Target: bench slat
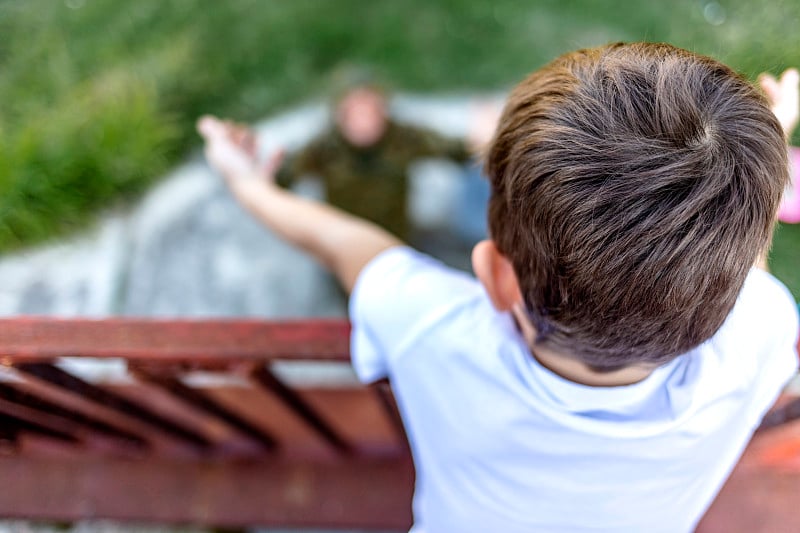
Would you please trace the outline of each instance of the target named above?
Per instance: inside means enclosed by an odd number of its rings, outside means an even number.
[[[399,409],[395,398],[391,390],[388,380],[383,380],[374,384],[373,388],[383,407],[387,417],[394,427],[398,439],[406,449],[410,454],[410,449],[405,429]]]
[[[0,400],[0,425],[4,429],[3,434],[7,437],[17,441],[21,432],[28,432],[45,436],[49,438],[69,443],[73,445],[78,445],[82,443],[81,434],[72,424],[58,417],[50,416],[22,406],[12,404],[4,400]]]
[[[335,449],[341,453],[347,454],[353,452],[350,444],[312,407],[298,394],[279,379],[264,365],[256,365],[250,373],[251,380],[259,386],[271,392],[290,408],[294,415],[301,419],[331,445]]]
[[[22,390],[17,383],[0,383],[0,399],[35,410],[46,415],[57,417],[72,425],[80,432],[86,435],[94,435],[118,442],[124,447],[137,449],[141,451],[147,448],[147,442],[130,433],[64,408],[54,403],[43,400]]]
[[[197,389],[186,386],[177,377],[166,375],[160,375],[141,368],[134,367],[130,370],[140,379],[158,387],[196,409],[222,421],[258,443],[267,450],[272,451],[278,448],[278,442],[275,437],[268,432],[246,420]]]
[[[112,406],[87,398],[77,391],[57,385],[31,374],[19,372],[20,381],[13,384],[15,388],[49,403],[53,403],[68,411],[73,411],[77,415],[110,426],[121,432],[132,435],[141,441],[146,442],[152,451],[157,454],[178,457],[199,457],[208,446],[205,439],[199,442],[195,439],[189,440],[174,432],[165,431],[162,426],[151,425],[124,411],[115,410]]]
[[[13,365],[17,370],[63,389],[71,391],[84,398],[98,404],[103,405],[153,426],[168,434],[191,442],[203,448],[208,448],[212,444],[203,436],[180,424],[175,423],[157,413],[151,411],[138,404],[105,389],[87,382],[53,365],[44,363],[21,363]]]
[[[274,435],[279,443],[278,457],[293,460],[301,458],[312,461],[317,460],[333,460],[342,455],[304,421],[295,414],[283,401],[268,390],[256,386],[245,388],[223,387],[209,387],[204,391],[221,404],[234,411],[254,425],[260,427]]]
[[[262,361],[275,359],[298,360],[310,359],[349,362],[349,323],[342,320],[326,320],[269,322],[250,320],[178,320],[106,319],[100,320],[29,317],[24,318],[0,319],[0,363],[46,361],[57,357],[77,355],[96,358],[121,357],[133,361],[185,362],[197,365],[236,361]]]
[[[768,467],[757,467],[739,464],[698,526],[696,533],[795,533],[800,523],[800,507],[797,499],[800,494],[800,476],[796,473]]]
[[[340,388],[314,387],[316,388],[301,388],[296,391],[334,426],[352,445],[358,455],[389,457],[407,455],[406,441],[399,438],[392,423],[386,416],[382,404],[371,389],[362,387]]]
[[[111,518],[142,523],[195,524],[232,528],[258,525],[266,527],[286,526],[314,528],[390,529],[407,530],[411,524],[411,501],[414,473],[410,459],[343,459],[317,462],[272,460],[252,462],[160,461],[127,461],[90,458],[56,460],[0,457],[0,479],[16,489],[0,491],[0,516],[8,518],[32,518],[61,521],[71,521],[89,518]]]
[[[171,420],[179,421],[185,426],[202,435],[211,443],[211,448],[204,453],[210,458],[229,457],[245,458],[261,456],[268,452],[266,447],[254,439],[244,434],[220,419],[206,412],[201,411],[179,398],[155,385],[143,382],[136,382],[128,384],[107,384],[102,387],[107,389]]]

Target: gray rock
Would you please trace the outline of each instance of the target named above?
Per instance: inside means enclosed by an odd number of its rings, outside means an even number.
[[[309,257],[279,240],[239,207],[217,177],[212,175],[202,164],[192,164],[154,193],[138,210],[131,225],[133,231],[116,311],[123,315],[152,316],[237,316],[241,317],[344,316],[343,298],[338,298],[329,276]],[[194,194],[190,202],[184,201],[188,194]]]

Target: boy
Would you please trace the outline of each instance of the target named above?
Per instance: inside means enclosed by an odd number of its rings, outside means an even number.
[[[524,80],[511,93],[486,160],[492,191],[489,212],[490,240],[479,243],[471,256],[478,282],[420,255],[381,229],[326,206],[299,199],[256,177],[254,161],[239,145],[247,131],[206,117],[200,124],[208,158],[247,208],[285,238],[312,253],[336,273],[351,295],[352,362],[363,381],[390,376],[405,422],[417,467],[414,532],[675,532],[691,530],[719,489],[763,415],[796,369],[797,315],[787,291],[771,275],[751,267],[768,247],[787,173],[785,137],[766,100],[747,81],[714,60],[663,44],[638,43],[583,50],[562,56]]]

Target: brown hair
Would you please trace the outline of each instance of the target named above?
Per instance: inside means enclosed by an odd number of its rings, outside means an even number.
[[[536,343],[572,355],[596,369],[614,369],[634,363],[663,363],[704,342],[718,330],[733,306],[750,268],[769,245],[781,194],[788,179],[785,137],[765,98],[747,80],[715,60],[664,44],[637,43],[612,45],[565,54],[527,78],[512,91],[487,155],[486,170],[492,186],[489,214],[490,232],[500,251],[509,258],[519,279],[526,306],[538,334]]]

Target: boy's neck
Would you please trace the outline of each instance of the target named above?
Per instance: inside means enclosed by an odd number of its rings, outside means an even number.
[[[609,387],[629,385],[643,381],[653,372],[654,368],[650,367],[630,366],[608,372],[601,372],[591,369],[584,363],[568,356],[557,354],[549,350],[537,347],[535,351],[531,350],[532,355],[543,366],[552,372],[567,380],[584,385],[596,387]]]
[[[535,346],[536,331],[525,314],[521,307],[514,307],[512,313],[530,350],[533,357],[543,366],[552,372],[567,380],[584,385],[598,387],[608,387],[630,385],[645,380],[653,371],[656,366],[629,366],[609,372],[602,372],[594,370],[584,363],[574,358],[540,346]]]

